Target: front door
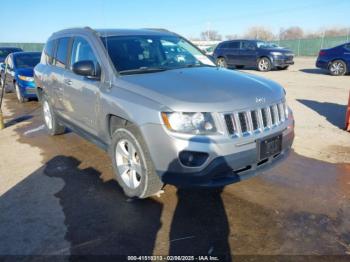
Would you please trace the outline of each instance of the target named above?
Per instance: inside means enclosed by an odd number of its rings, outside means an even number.
[[[81,61],[89,60],[94,62],[96,66],[98,62],[92,47],[84,37],[76,37],[73,41],[69,67],[64,76],[64,89],[65,111],[71,121],[79,127],[82,128],[92,134],[98,136],[97,124],[98,104],[100,93],[100,80],[90,79],[84,76],[78,75],[71,70],[74,63]]]
[[[254,66],[256,65],[257,57],[257,53],[255,44],[251,41],[243,41],[241,46],[240,53],[240,58],[242,61],[242,65],[247,66]]]

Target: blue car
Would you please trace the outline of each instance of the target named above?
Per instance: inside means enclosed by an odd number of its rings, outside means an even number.
[[[350,43],[346,43],[332,48],[326,49],[321,49],[318,56],[316,63],[316,67],[323,69],[325,69],[329,71],[331,75],[337,76],[341,76],[346,74],[350,72]]]
[[[224,41],[217,46],[214,51],[213,56],[218,66],[227,68],[233,66],[239,69],[246,67],[244,66],[255,67],[260,71],[269,71],[273,69],[277,69],[284,70],[294,63],[294,55],[292,51],[288,49],[280,47],[276,44],[257,40],[232,40],[228,41]]]
[[[35,84],[33,76],[33,68],[40,62],[41,52],[16,52],[8,55],[5,61],[5,69],[2,75],[2,80],[6,79],[5,80],[5,91],[9,92],[16,91],[17,98],[21,103],[26,101],[30,98],[37,98]]]

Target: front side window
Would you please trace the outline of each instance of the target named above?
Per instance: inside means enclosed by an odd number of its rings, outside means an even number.
[[[46,45],[44,50],[44,54],[46,62],[47,63],[51,65],[53,64],[54,56],[54,47],[55,41],[53,40],[49,40],[51,41],[48,41]]]
[[[129,74],[142,72],[155,72],[159,70],[167,70],[187,67],[204,66],[208,65],[213,66],[215,65],[204,55],[200,51],[187,41],[180,37],[176,36],[141,35],[139,36],[118,36],[102,37],[102,40],[117,71],[122,74]]]
[[[255,47],[254,43],[249,41],[245,41],[243,42],[242,43],[242,49],[254,49]]]
[[[64,68],[66,67],[67,54],[68,50],[68,46],[70,38],[66,37],[58,40],[58,44],[57,49],[55,60],[55,64],[57,67]]]
[[[350,51],[350,44],[347,44],[343,47],[348,51]]]
[[[97,60],[95,55],[89,43],[85,39],[81,37],[76,37],[78,38],[75,38],[73,43],[72,50],[70,65],[72,67],[74,63],[81,61],[84,61],[89,60],[94,62],[96,67],[97,65]]]
[[[274,43],[268,42],[259,41],[258,43],[257,41],[257,47],[260,48],[276,48],[280,47],[278,45]]]
[[[37,54],[23,54],[15,56],[14,61],[16,68],[32,68],[36,66],[39,63],[40,59],[40,53],[35,53]]]

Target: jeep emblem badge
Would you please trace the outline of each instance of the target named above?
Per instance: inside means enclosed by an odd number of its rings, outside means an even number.
[[[260,104],[265,103],[266,99],[263,97],[256,97],[256,103]]]

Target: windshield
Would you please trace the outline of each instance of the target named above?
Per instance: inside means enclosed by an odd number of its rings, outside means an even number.
[[[20,49],[11,49],[5,48],[7,49],[0,49],[0,57],[6,58],[10,53],[21,51]]]
[[[257,41],[257,47],[260,48],[276,48],[280,47],[278,45],[274,43],[268,42],[259,41],[258,43]]]
[[[175,36],[151,36],[144,35],[140,36],[118,36],[102,37],[102,40],[115,67],[118,72],[122,74],[142,73],[147,72],[153,72],[186,67],[207,66],[215,66],[210,60],[191,44],[182,38]]]
[[[39,63],[41,54],[20,54],[22,55],[15,56],[14,60],[16,68],[33,68]]]

